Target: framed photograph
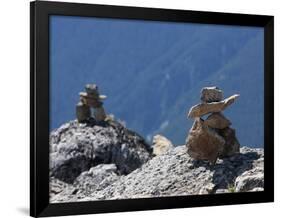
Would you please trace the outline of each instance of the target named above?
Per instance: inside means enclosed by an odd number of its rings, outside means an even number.
[[[274,75],[273,38],[273,16],[146,8],[39,1],[30,4],[30,60],[31,80],[30,183],[30,215],[35,217],[145,210],[269,202],[274,200],[273,109],[273,79]]]

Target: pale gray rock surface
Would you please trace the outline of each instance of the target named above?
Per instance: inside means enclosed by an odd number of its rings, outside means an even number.
[[[73,186],[60,182],[68,188],[59,189],[57,184],[51,185],[51,190],[56,189],[56,194],[52,191],[51,198],[51,202],[64,202],[87,201],[116,199],[139,198],[166,196],[193,195],[204,194],[217,194],[243,190],[244,191],[263,191],[263,177],[263,149],[254,149],[243,147],[240,149],[240,153],[224,159],[219,159],[216,165],[212,166],[206,161],[196,161],[187,154],[187,147],[184,145],[175,148],[162,155],[156,156],[138,168],[127,175],[117,175],[114,165],[103,165],[92,168],[75,179]],[[101,184],[100,189],[98,184]]]

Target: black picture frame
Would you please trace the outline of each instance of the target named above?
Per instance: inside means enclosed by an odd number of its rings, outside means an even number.
[[[30,186],[30,215],[35,217],[42,216],[50,216],[82,214],[146,210],[223,205],[268,202],[274,202],[274,89],[274,17],[271,16],[208,12],[148,8],[115,6],[39,1],[30,2],[30,104]],[[177,22],[183,22],[248,26],[264,27],[264,85],[265,89],[264,96],[264,115],[264,192],[231,193],[214,195],[202,195],[169,197],[138,199],[113,200],[86,202],[62,203],[50,204],[49,199],[49,15],[79,16],[88,17],[99,17]]]

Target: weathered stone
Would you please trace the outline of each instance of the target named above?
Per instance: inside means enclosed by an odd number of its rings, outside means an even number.
[[[224,138],[225,142],[224,147],[223,145],[223,150],[220,155],[220,158],[223,158],[231,156],[235,154],[239,153],[240,147],[240,145],[236,137],[235,130],[229,127],[226,128],[221,130],[218,130],[219,135],[220,135]]]
[[[85,87],[85,89],[87,93],[96,94],[96,93],[99,94],[98,91],[98,86],[95,84],[86,84]]]
[[[216,194],[229,193],[228,189],[218,189],[215,191],[215,195]]]
[[[222,111],[234,102],[239,96],[238,94],[235,94],[224,100],[219,102],[205,103],[201,103],[194,106],[189,110],[188,117],[191,118],[200,117],[205,115],[209,113],[220,112]]]
[[[100,164],[96,166],[89,169],[91,170],[89,170],[84,172],[79,175],[75,180],[73,184],[75,187],[79,189],[81,195],[85,196],[85,197],[89,195],[94,191],[98,191],[103,189],[110,185],[117,180],[119,176],[116,174],[118,174],[117,167],[115,164]]]
[[[254,169],[244,172],[244,173],[236,178],[235,183],[235,191],[238,192],[252,191],[255,188],[259,187],[263,188],[264,186],[264,173],[263,168],[254,168]],[[259,189],[258,191],[260,191]]]
[[[106,115],[105,111],[103,107],[103,103],[101,100],[105,99],[106,97],[105,95],[101,95],[99,94],[97,85],[93,84],[88,84],[85,86],[86,92],[81,92],[79,93],[80,97],[80,100],[83,104],[88,106],[89,107],[94,108],[94,117],[98,123],[99,122],[103,121],[106,119]]]
[[[94,108],[101,107],[103,104],[104,103],[100,101],[100,99],[89,95],[85,92],[81,92],[79,93],[81,101],[82,102],[87,105]]]
[[[105,120],[106,119],[106,115],[105,111],[103,107],[97,107],[99,108],[95,108],[94,111],[94,116],[97,122],[100,122]]]
[[[205,125],[204,126],[204,121],[201,119],[196,119],[189,133],[186,144],[188,149],[188,154],[195,159],[200,160],[207,160],[213,164],[215,163],[220,154],[223,150],[223,145],[224,147],[225,142],[224,138],[220,136],[217,132]]]
[[[68,183],[72,183],[81,173],[88,170],[92,167],[101,164],[107,164],[111,163],[116,165],[118,174],[126,174],[136,169],[151,158],[152,149],[150,147],[141,136],[134,132],[125,128],[116,121],[112,121],[104,125],[94,125],[95,121],[90,120],[84,124],[80,124],[75,121],[72,121],[54,130],[50,134],[50,172],[51,176]]]
[[[99,100],[102,100],[106,98],[106,96],[104,95],[100,95],[98,90],[98,86],[95,84],[87,84],[85,87],[85,89],[89,97],[95,98]]]
[[[90,108],[89,106],[84,104],[81,102],[79,102],[76,106],[76,115],[78,122],[85,122],[89,117],[90,119],[91,113]]]
[[[204,122],[204,124],[212,128],[219,129],[223,129],[230,126],[231,124],[231,123],[223,114],[218,112],[219,113],[213,113],[207,117],[207,118]]]
[[[205,194],[210,194],[214,192],[215,184],[211,183],[208,183],[208,184],[204,186],[200,189],[198,194],[202,194],[200,195]]]
[[[264,191],[264,188],[262,187],[256,187],[251,190],[249,191],[252,192],[257,192]]]
[[[50,197],[50,203],[104,200],[143,198],[195,195],[209,193],[229,193],[229,185],[236,181],[238,176],[246,172],[252,171],[255,174],[259,172],[263,174],[263,149],[241,147],[241,152],[231,158],[219,159],[218,164],[211,166],[206,162],[196,161],[187,154],[185,146],[178,146],[162,155],[156,156],[137,169],[126,175],[117,176],[114,167],[104,170],[104,166],[99,165],[82,174],[74,181],[75,187],[65,183],[59,190],[59,192],[55,191]],[[261,191],[263,186],[253,188],[249,191]],[[53,178],[50,181],[50,192],[53,188]],[[54,184],[57,191],[57,184]]]
[[[160,155],[165,153],[174,147],[170,140],[169,140],[165,137],[161,135],[155,135],[153,138],[153,154],[156,155]]]
[[[201,91],[201,101],[205,103],[218,102],[222,100],[223,98],[223,94],[222,90],[221,90],[217,87],[204,87]]]

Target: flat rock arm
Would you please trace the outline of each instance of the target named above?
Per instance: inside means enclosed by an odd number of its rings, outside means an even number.
[[[201,117],[209,113],[221,112],[222,111],[234,102],[239,96],[240,95],[236,94],[229,97],[224,100],[219,102],[205,103],[201,103],[194,106],[189,110],[188,117],[190,118]]]

